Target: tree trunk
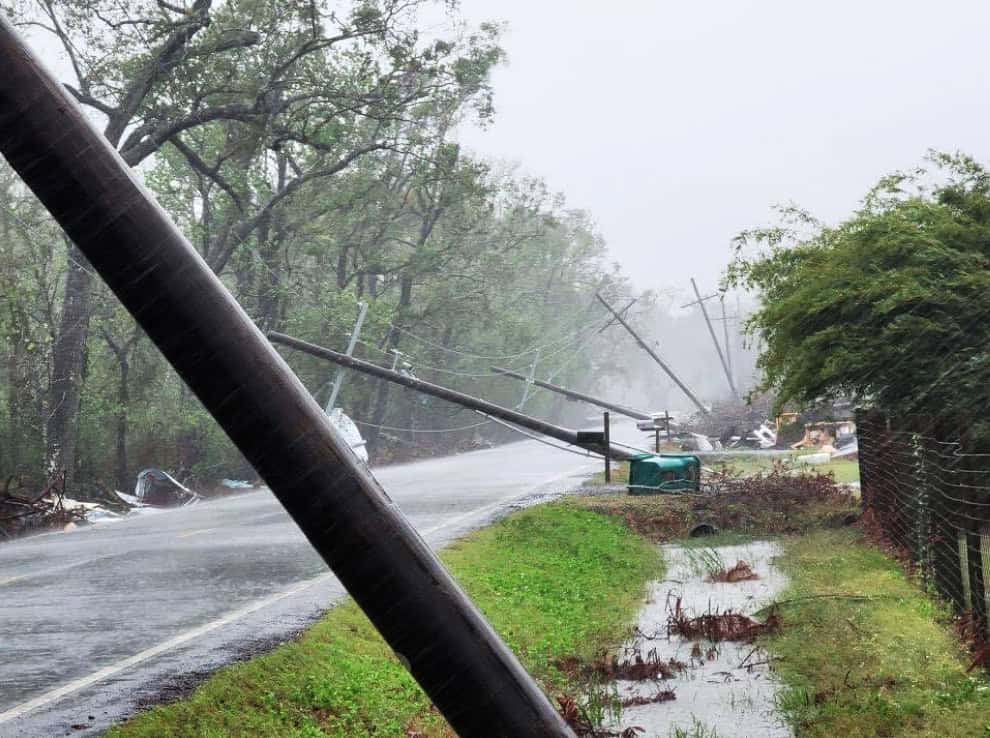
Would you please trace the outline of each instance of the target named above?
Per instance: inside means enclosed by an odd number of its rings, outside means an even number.
[[[62,314],[52,353],[52,375],[49,392],[48,415],[46,425],[46,470],[50,474],[65,470],[67,489],[73,480],[76,445],[75,421],[82,393],[82,373],[84,354],[92,313],[92,286],[93,278],[88,262],[73,244],[70,248]]]

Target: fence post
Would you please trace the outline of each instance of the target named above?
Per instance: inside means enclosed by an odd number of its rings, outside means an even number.
[[[962,607],[962,612],[967,613],[972,617],[974,611],[973,607],[972,586],[970,574],[969,557],[967,535],[965,531],[959,530],[957,533],[957,539],[958,557],[963,598]]]
[[[610,416],[609,411],[603,411],[604,440],[604,451],[605,473],[605,484],[611,484],[611,464],[610,441]]]

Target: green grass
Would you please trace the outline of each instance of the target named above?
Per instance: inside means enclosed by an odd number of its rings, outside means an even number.
[[[628,484],[629,474],[629,462],[613,462],[611,470],[611,484],[624,485]],[[601,486],[605,484],[605,474],[603,470],[592,476],[583,483],[584,486]]]
[[[794,726],[799,738],[877,738],[990,738],[990,683],[984,675],[968,674],[965,651],[948,623],[948,613],[906,577],[899,565],[865,542],[857,531],[844,529],[785,539],[783,556],[778,562],[793,582],[781,599],[797,601],[782,606],[783,630],[767,645],[780,660],[777,667],[786,686],[779,706]]]
[[[670,738],[718,738],[717,732],[713,729],[709,729],[704,723],[695,718],[691,728],[685,729],[678,727],[673,728],[669,734]]]
[[[523,662],[550,693],[569,687],[565,676],[553,664],[567,655],[587,658],[624,637],[647,582],[661,574],[662,563],[655,548],[629,531],[620,521],[565,505],[553,504],[525,510],[452,546],[443,553],[443,559]],[[404,737],[411,729],[425,736],[454,736],[357,607],[350,602],[335,609],[299,639],[263,656],[221,670],[185,699],[147,711],[106,734],[112,738],[216,738],[234,736],[257,738],[321,738]]]
[[[834,476],[836,482],[842,483],[859,482],[859,468],[857,460],[840,458],[832,460],[825,464],[813,465],[800,464],[795,460],[801,454],[796,453],[785,456],[765,456],[751,455],[729,456],[708,456],[703,459],[703,465],[720,471],[728,469],[732,469],[742,476],[749,476],[770,470],[775,461],[783,462],[791,468],[798,470],[818,471],[824,474],[831,472]]]

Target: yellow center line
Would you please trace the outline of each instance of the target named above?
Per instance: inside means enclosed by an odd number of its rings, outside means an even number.
[[[19,575],[0,579],[0,586],[10,584],[20,580],[26,577],[28,575]]]
[[[180,539],[187,538],[197,535],[212,532],[218,530],[214,528],[209,529],[202,529],[190,531],[181,534],[176,537]]]

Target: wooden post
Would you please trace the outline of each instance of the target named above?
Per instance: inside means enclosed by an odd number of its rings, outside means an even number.
[[[213,272],[65,90],[21,40],[4,15],[0,16],[0,150],[259,474],[461,738],[575,738],[572,731],[417,532],[326,419],[326,415]]]
[[[660,452],[660,431],[658,427],[655,432],[655,451],[658,455]]]
[[[963,598],[962,609],[972,617],[974,611],[973,604],[971,577],[970,572],[967,533],[961,530],[957,532],[957,547]]]
[[[611,458],[610,449],[610,416],[609,411],[604,411],[603,413],[605,465],[605,484],[611,483],[611,466],[610,462]]]

